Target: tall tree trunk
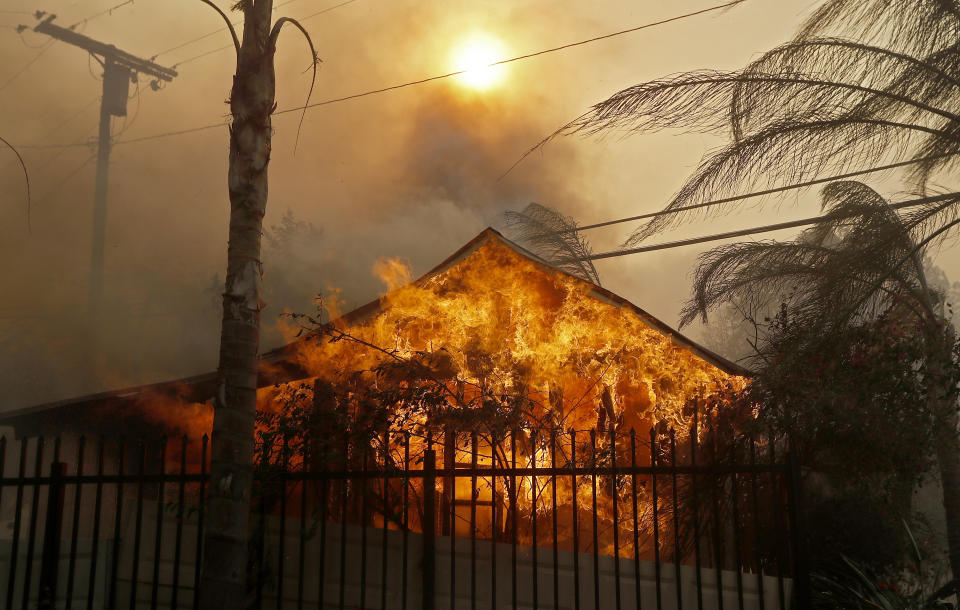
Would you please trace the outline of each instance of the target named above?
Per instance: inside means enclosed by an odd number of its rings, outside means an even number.
[[[953,387],[944,387],[943,396],[934,396],[933,399],[939,401],[941,417],[935,438],[936,450],[946,520],[948,555],[953,577],[960,580],[960,428],[958,420],[957,400],[952,391]],[[945,386],[954,378],[946,372],[958,364],[953,362],[953,350],[956,339],[956,332],[952,324],[944,319],[942,334],[943,338],[935,365],[934,375],[939,375]]]
[[[936,449],[946,520],[948,555],[954,578],[960,578],[960,438],[958,438],[958,420],[955,404],[949,404],[949,413],[940,425],[936,441]]]
[[[934,437],[935,449],[938,465],[946,524],[948,555],[953,577],[960,579],[960,428],[958,422],[957,400],[951,387],[953,376],[948,373],[956,364],[953,360],[953,350],[956,339],[956,333],[951,323],[939,318],[932,330],[928,330],[928,340],[933,348],[930,372],[935,384],[939,382],[941,393],[930,396],[936,418],[937,427]]]
[[[239,5],[244,14],[243,35],[230,100],[232,119],[228,179],[230,211],[228,256],[219,358],[218,381],[211,445],[211,480],[207,527],[205,533],[201,590],[201,607],[205,610],[246,608],[248,523],[251,499],[260,321],[261,247],[262,224],[267,201],[267,175],[271,138],[271,115],[274,105],[275,81],[270,33],[273,0],[244,0]]]

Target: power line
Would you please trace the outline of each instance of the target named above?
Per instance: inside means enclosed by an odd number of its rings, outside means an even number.
[[[748,0],[735,0],[697,11],[650,23],[624,30],[519,56],[492,63],[488,66],[502,65],[614,37],[710,12],[725,9]],[[307,105],[308,109],[382,93],[402,88],[457,76],[465,73],[471,70],[460,70],[439,75],[332,99],[325,100]],[[228,121],[191,128],[156,134],[116,142],[116,144],[125,144],[181,135],[229,125]],[[304,110],[304,106],[299,106],[277,111],[273,114],[278,115]],[[70,144],[66,146],[75,146],[78,144]]]
[[[80,25],[99,18],[105,15],[112,15],[113,11],[127,5],[132,5],[135,0],[126,0],[88,17],[80,20],[68,27],[71,31]]]
[[[4,90],[7,87],[24,73],[38,60],[49,50],[54,43],[54,40],[51,40],[43,46],[40,51],[35,54],[33,58],[28,61],[22,68],[6,80],[0,87],[0,91]]]
[[[511,63],[619,36],[707,13],[724,9],[748,1],[746,0],[735,0],[722,4],[623,30],[518,56],[491,63],[483,67],[492,67]],[[368,96],[411,86],[448,78],[464,74],[477,68],[471,68],[451,72],[444,74],[342,97],[325,100],[307,105],[306,108],[312,108]],[[274,114],[280,114],[299,111],[305,108],[301,106],[278,111]]]
[[[951,152],[908,160],[815,179],[807,181],[729,197],[671,209],[654,212],[566,229],[551,232],[551,234],[562,234],[615,225],[623,223],[679,213],[747,199],[830,182],[872,173],[894,169],[926,161],[939,159],[958,155],[960,152]]]
[[[572,260],[596,260],[623,256],[640,253],[668,249],[731,238],[811,225],[826,219],[836,219],[854,216],[850,215],[827,214],[815,217],[727,232],[657,244],[578,257]],[[915,199],[893,204],[887,207],[893,210],[946,200],[960,196],[960,192],[953,192],[945,194]]]
[[[37,201],[37,205],[44,203],[70,180],[74,177],[95,159],[98,155],[92,154],[80,165],[70,172],[57,183],[43,194]]]

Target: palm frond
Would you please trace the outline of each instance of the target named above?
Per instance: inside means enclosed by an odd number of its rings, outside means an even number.
[[[933,56],[921,59],[880,47],[837,38],[795,40],[769,51],[742,71],[742,79],[732,93],[729,116],[730,125],[735,139],[785,117],[813,119],[824,116],[824,110],[845,112],[852,116],[897,117],[903,122],[923,121],[926,115],[936,115],[956,120],[948,102],[960,94],[960,80],[954,77],[957,58],[956,45]],[[778,75],[798,79],[793,83],[785,82],[783,88],[773,91],[764,83],[756,83],[752,76]]]
[[[960,10],[954,0],[828,0],[803,25],[797,37],[801,39],[828,36],[841,32],[852,38],[884,46],[917,56],[925,55],[942,46],[944,42],[957,40],[960,29]]]
[[[681,324],[685,325],[698,317],[706,319],[709,311],[726,302],[745,303],[751,315],[760,316],[785,302],[799,323],[826,332],[862,319],[875,317],[895,307],[907,308],[920,319],[930,319],[932,308],[921,262],[926,243],[915,238],[911,225],[892,209],[883,197],[862,183],[849,181],[832,183],[823,190],[824,219],[791,242],[748,242],[725,245],[705,253],[698,262],[692,293],[681,314]]]
[[[881,156],[903,154],[916,140],[918,135],[948,135],[935,129],[923,126],[869,118],[854,120],[843,117],[821,121],[805,122],[782,121],[708,155],[682,188],[664,208],[664,212],[679,211],[656,217],[638,229],[625,243],[625,247],[630,247],[667,228],[703,213],[701,209],[686,213],[678,209],[721,196],[733,187],[744,190],[758,186],[766,187],[785,183],[805,181],[821,175],[829,168],[840,172],[866,165],[874,165]],[[731,206],[714,206],[710,213],[721,213]]]
[[[510,211],[505,212],[505,220],[511,236],[527,246],[551,265],[596,285],[601,285],[599,276],[595,267],[590,260],[586,260],[592,253],[589,243],[577,230],[577,225],[574,219],[563,215],[552,208],[535,203],[529,203],[522,212]]]

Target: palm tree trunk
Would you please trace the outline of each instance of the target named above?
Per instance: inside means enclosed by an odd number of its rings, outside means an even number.
[[[952,376],[948,374],[948,370],[955,365],[953,361],[953,351],[956,335],[953,325],[942,319],[938,320],[939,332],[933,331],[940,337],[940,341],[933,340],[934,347],[931,373],[934,380],[940,380],[945,386],[941,394],[932,396],[937,427],[934,438],[936,454],[940,476],[946,525],[948,555],[951,569],[955,578],[960,578],[960,431],[956,399],[952,393]]]
[[[940,425],[936,441],[936,449],[946,520],[948,555],[954,578],[960,578],[960,438],[958,438],[958,420],[955,403],[948,405],[948,413]]]
[[[260,321],[261,245],[262,224],[267,201],[267,175],[271,138],[271,114],[274,104],[275,79],[270,34],[272,0],[246,0],[240,4],[244,14],[244,30],[230,100],[232,118],[228,180],[230,207],[228,256],[222,320],[217,392],[211,443],[211,479],[207,529],[205,533],[201,590],[201,607],[205,610],[246,607],[248,523],[251,501]]]

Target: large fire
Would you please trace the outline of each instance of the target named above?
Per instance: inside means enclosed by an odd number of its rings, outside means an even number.
[[[291,344],[292,356],[305,374],[303,378],[259,390],[260,439],[275,444],[279,431],[290,436],[291,466],[317,468],[360,467],[364,452],[375,463],[416,468],[431,435],[441,468],[472,463],[472,433],[478,437],[476,463],[480,466],[515,464],[520,467],[570,464],[573,451],[578,465],[590,464],[594,450],[598,459],[626,464],[631,460],[630,431],[635,434],[637,464],[650,464],[650,428],[674,429],[682,441],[692,424],[689,406],[694,398],[743,387],[745,380],[708,362],[629,304],[584,281],[549,268],[492,235],[422,280],[411,282],[409,268],[396,261],[382,261],[375,269],[389,289],[377,304],[337,318]],[[552,506],[544,500],[557,491],[563,546],[570,546],[574,494],[581,510],[592,511],[593,491],[591,477],[558,479],[522,477],[515,492],[524,523],[545,518]],[[475,516],[478,533],[496,536],[507,528],[506,481],[480,477],[474,492],[468,478],[442,484],[447,513],[456,512],[459,532],[468,519],[470,497],[487,507]],[[633,494],[632,481],[603,481],[596,515],[607,533],[601,552],[612,553],[614,531],[624,552],[630,552],[632,512],[622,507],[615,521],[610,494]],[[638,522],[649,533],[651,506],[644,489],[639,489]],[[381,524],[400,494],[385,487],[381,489]],[[260,457],[276,466],[280,454],[268,448]],[[531,542],[529,526],[519,532],[520,541]],[[345,453],[342,439],[349,437],[354,448]],[[577,445],[572,445],[570,431],[576,431]],[[406,451],[414,459],[404,464]],[[200,415],[194,421],[210,424]]]
[[[657,422],[683,431],[691,425],[682,407],[698,393],[708,393],[728,384],[742,385],[743,381],[706,362],[646,323],[633,309],[620,305],[584,281],[546,268],[497,240],[489,239],[470,255],[441,272],[416,283],[408,283],[409,271],[395,262],[379,264],[377,269],[390,290],[381,300],[379,311],[365,321],[340,328],[362,342],[392,351],[399,358],[428,358],[438,375],[498,391],[526,393],[541,415],[546,410],[558,429],[597,429],[598,420],[616,421],[619,427],[644,432]],[[311,375],[334,382],[360,371],[368,371],[388,356],[355,341],[310,341],[299,344],[298,359]]]

